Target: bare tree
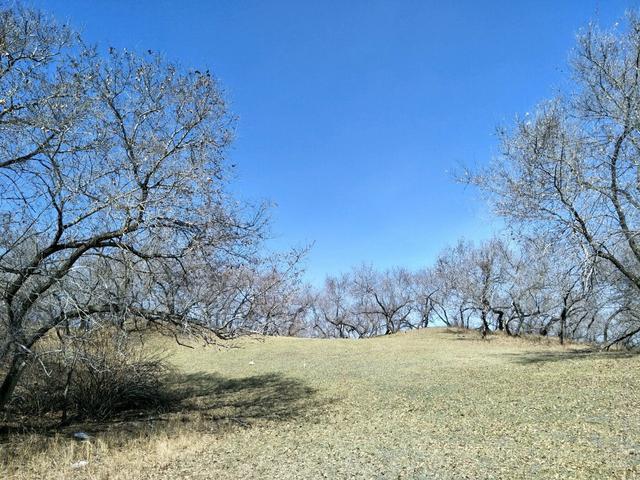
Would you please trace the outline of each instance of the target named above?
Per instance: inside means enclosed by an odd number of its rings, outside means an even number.
[[[505,323],[505,313],[507,306],[504,294],[505,272],[507,248],[501,241],[494,239],[477,246],[465,241],[459,241],[455,247],[446,249],[439,255],[434,268],[434,277],[439,283],[438,289],[441,293],[441,302],[449,313],[439,315],[448,325],[468,328],[477,322],[484,337],[494,328],[494,318],[496,329],[503,330]]]
[[[518,119],[513,129],[501,132],[503,151],[489,169],[469,179],[491,194],[490,199],[498,213],[522,228],[526,225],[551,232],[559,239],[565,239],[584,251],[595,264],[598,258],[618,273],[617,289],[621,290],[632,289],[637,297],[640,292],[640,244],[638,238],[640,223],[640,86],[640,22],[634,14],[628,16],[626,28],[606,33],[593,25],[580,35],[571,62],[574,84],[573,92],[542,104],[533,115]],[[627,340],[640,334],[640,323],[630,320],[611,342]]]
[[[452,293],[449,287],[446,276],[444,271],[433,268],[430,268],[421,270],[414,274],[413,289],[413,294],[416,312],[419,316],[418,327],[425,328],[431,325],[438,324],[448,326],[453,326],[454,320],[451,318],[449,310],[449,300]]]
[[[222,155],[232,136],[232,118],[214,78],[207,71],[185,71],[152,52],[141,56],[112,49],[103,57],[88,49],[71,32],[35,11],[11,8],[0,11],[0,224],[3,233],[0,242],[0,362],[5,368],[0,387],[0,408],[8,402],[26,364],[37,354],[37,343],[53,329],[76,327],[93,328],[102,322],[126,328],[152,324],[170,332],[180,331],[225,337],[231,332],[211,323],[206,314],[207,294],[197,285],[198,275],[188,266],[196,264],[216,271],[238,259],[254,255],[264,222],[260,211],[248,211],[225,192],[227,170]]]
[[[300,261],[309,249],[305,248],[300,250],[293,250],[285,255],[278,255],[257,264],[262,267],[253,271],[248,284],[249,289],[242,297],[248,299],[248,310],[242,315],[243,329],[253,331],[266,335],[284,335],[293,336],[301,334],[306,326],[305,321],[311,301],[307,286],[303,284],[301,277],[302,271]]]
[[[358,323],[358,318],[353,314],[354,310],[351,285],[351,278],[349,274],[344,274],[338,277],[327,276],[323,289],[316,294],[312,307],[312,314],[313,330],[324,337],[335,337],[344,338],[365,336],[366,327]]]
[[[409,328],[413,328],[412,315],[414,311],[413,284],[413,275],[405,269],[397,268],[379,272],[368,266],[363,265],[352,272],[352,291],[357,300],[355,308],[355,314],[366,319],[369,333],[373,335],[381,333],[388,335]]]
[[[503,302],[506,309],[506,319],[504,323],[505,332],[509,335],[520,335],[520,333],[538,333],[541,328],[541,322],[549,307],[549,296],[552,292],[549,284],[551,259],[546,244],[537,238],[530,239],[522,238],[515,248],[505,250],[505,267],[503,271],[505,285],[504,298]]]

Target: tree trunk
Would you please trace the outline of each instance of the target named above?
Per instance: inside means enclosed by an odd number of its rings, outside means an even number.
[[[504,320],[504,311],[498,310],[494,310],[495,313],[497,313],[497,326],[499,331],[503,331],[505,329]]]
[[[67,372],[65,386],[63,394],[63,405],[61,422],[61,426],[67,425],[69,419],[68,419],[69,397],[68,399],[69,390],[73,373],[73,369],[69,368]]]
[[[504,325],[506,334],[509,336],[513,336],[513,332],[511,331],[510,324],[512,320],[513,322],[513,318],[510,318],[510,319],[506,321]]]
[[[26,354],[15,353],[11,359],[9,367],[0,386],[0,410],[4,410],[11,398],[19,380],[26,362]]]
[[[490,330],[487,319],[487,311],[483,309],[481,315],[482,325],[481,330],[482,338],[486,337]]]

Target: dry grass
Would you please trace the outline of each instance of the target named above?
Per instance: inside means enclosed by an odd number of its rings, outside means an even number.
[[[0,478],[82,478],[137,479],[158,478],[227,479],[250,478],[421,478],[425,479],[494,478],[640,478],[640,358],[621,353],[593,354],[578,346],[560,347],[551,341],[537,342],[496,337],[482,342],[475,333],[431,330],[361,341],[270,338],[263,341],[243,340],[240,347],[218,351],[167,347],[175,350],[173,361],[182,373],[175,384],[189,399],[182,412],[114,424],[82,426],[94,436],[89,443],[75,443],[66,433],[18,435],[2,444]],[[80,460],[89,460],[86,466],[75,470],[70,466]]]

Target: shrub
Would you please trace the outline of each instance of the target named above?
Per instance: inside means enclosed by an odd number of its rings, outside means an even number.
[[[58,345],[60,348],[39,352],[38,360],[29,365],[12,404],[12,409],[19,413],[32,415],[61,414],[62,418],[104,420],[126,411],[139,410],[157,410],[167,408],[172,400],[165,382],[169,369],[164,357],[146,352],[137,341],[132,340],[120,332],[99,331],[86,335],[71,336],[72,340]]]

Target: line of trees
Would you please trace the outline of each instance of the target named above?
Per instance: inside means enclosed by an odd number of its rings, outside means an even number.
[[[287,335],[292,331],[299,335],[345,338],[358,338],[382,335],[431,326],[445,326],[461,328],[477,328],[483,336],[497,331],[512,336],[525,335],[557,336],[562,344],[566,339],[594,342],[607,347],[618,344],[634,348],[640,339],[632,333],[638,328],[638,300],[633,291],[620,288],[618,276],[604,263],[593,263],[593,259],[565,244],[559,245],[556,238],[534,237],[516,244],[497,237],[476,245],[463,240],[442,252],[431,267],[414,272],[401,268],[378,271],[365,264],[341,275],[327,277],[321,289],[300,288],[289,297],[297,307],[295,318],[288,312],[272,318],[271,334]]]

